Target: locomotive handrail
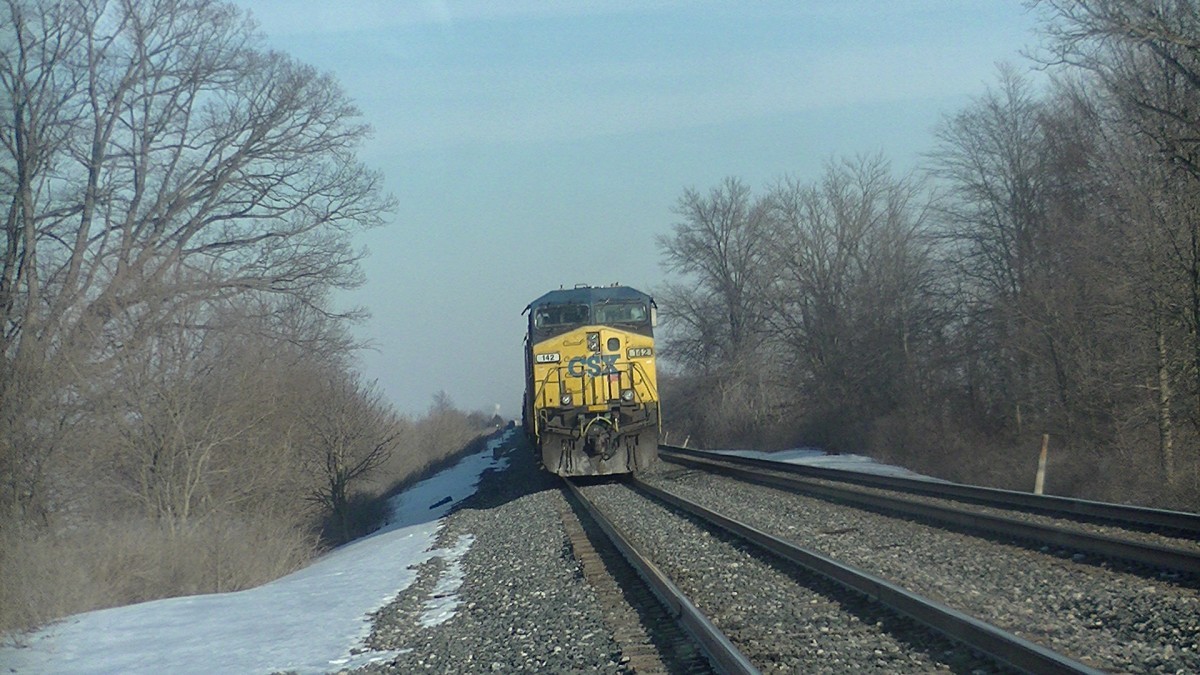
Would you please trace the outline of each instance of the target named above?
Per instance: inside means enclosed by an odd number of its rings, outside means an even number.
[[[634,361],[630,363],[631,367],[637,370],[642,379],[642,384],[650,391],[651,399],[658,401],[659,397],[658,396],[657,387],[655,386],[654,379],[649,377],[646,372],[644,364]]]
[[[656,426],[659,434],[662,434],[662,425],[661,402],[654,379],[647,376],[644,365],[639,362],[632,362],[631,365],[638,369],[642,375],[643,384],[650,392],[650,399],[659,407],[659,411],[657,415],[657,422]]]
[[[541,403],[542,407],[546,407],[545,389],[551,380],[553,375],[559,375],[560,368],[556,367],[548,370],[545,377],[540,381],[536,393],[537,400]],[[560,383],[560,390],[561,388],[561,376],[556,378]]]
[[[545,390],[552,379],[559,382],[559,389],[562,389],[560,367],[556,367],[548,370],[545,377],[539,382],[535,394],[535,401],[530,403],[535,409],[538,408],[544,409],[548,407]],[[535,437],[540,437],[541,433],[541,420],[539,415],[533,415],[533,432]]]

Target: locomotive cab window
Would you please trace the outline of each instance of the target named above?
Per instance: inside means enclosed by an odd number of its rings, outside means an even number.
[[[590,306],[581,304],[564,304],[543,307],[536,310],[534,321],[535,327],[540,329],[559,326],[580,325],[588,322],[590,314]]]
[[[640,324],[646,321],[647,314],[645,305],[640,303],[605,303],[596,306],[596,322],[604,324],[616,324],[620,323],[633,324]]]

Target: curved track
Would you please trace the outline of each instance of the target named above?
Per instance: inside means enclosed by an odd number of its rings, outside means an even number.
[[[1070,498],[962,484],[933,479],[912,478],[786,463],[767,459],[751,458],[668,445],[659,445],[660,452],[665,456],[716,459],[739,465],[767,468],[792,474],[916,494],[920,494],[996,507],[1099,523],[1110,522],[1149,531],[1179,533],[1183,536],[1200,537],[1200,514]]]
[[[942,482],[833,470],[663,446],[659,451],[664,460],[761,484],[892,515],[898,514],[959,529],[987,532],[1050,546],[1119,559],[1194,575],[1200,574],[1200,543],[1196,537],[1200,523],[1200,515],[1009,492]],[[900,494],[920,494],[934,499],[910,499]],[[970,503],[970,507],[957,506],[948,502]],[[1101,524],[1087,529],[1078,523]],[[1020,511],[1020,515],[1005,515],[1004,511]]]

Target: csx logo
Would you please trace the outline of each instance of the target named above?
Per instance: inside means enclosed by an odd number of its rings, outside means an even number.
[[[575,377],[582,377],[586,374],[594,377],[604,374],[618,373],[615,364],[620,355],[607,355],[594,354],[586,357],[581,356],[570,359],[567,367],[568,375]]]

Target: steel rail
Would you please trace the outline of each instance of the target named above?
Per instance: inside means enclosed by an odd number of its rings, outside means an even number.
[[[764,467],[795,474],[880,488],[972,502],[996,507],[1038,512],[1062,517],[1111,522],[1151,529],[1173,530],[1200,537],[1200,514],[1047,495],[941,481],[874,474],[849,470],[793,464],[766,459],[745,457],[660,444],[661,453],[718,459],[732,463]]]
[[[588,499],[573,481],[566,479],[565,483],[578,502],[605,533],[626,559],[646,582],[666,609],[672,614],[683,628],[697,643],[718,672],[736,674],[755,675],[761,672],[683,593],[657,566],[634,546],[625,534]]]
[[[865,492],[849,487],[840,487],[810,482],[795,476],[774,475],[720,460],[676,456],[672,461],[721,473],[754,483],[812,495],[870,509],[890,516],[900,514],[973,530],[988,531],[1019,539],[1031,540],[1060,547],[1200,575],[1200,553],[1188,550],[1075,531],[1069,529],[923,503],[897,497]]]
[[[1098,675],[1103,672],[954,609],[911,592],[886,580],[768,534],[673,494],[647,484],[635,478],[634,485],[659,499],[798,565],[865,595],[947,636],[1026,672],[1041,674],[1068,673]]]

